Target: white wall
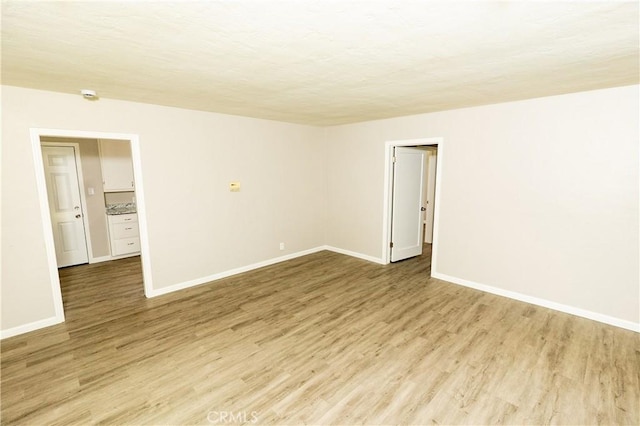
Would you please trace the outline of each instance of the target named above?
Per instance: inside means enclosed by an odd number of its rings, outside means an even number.
[[[445,152],[443,165],[438,273],[461,279],[639,324],[639,135],[638,86],[633,86],[327,128],[319,128],[106,99],[89,103],[79,96],[2,86],[2,242],[1,325],[2,331],[48,320],[55,315],[49,280],[29,134],[30,127],[139,134],[140,139],[153,283],[156,290],[325,245],[373,258],[382,259],[384,141],[444,136]],[[228,192],[229,181],[241,181],[241,193]],[[280,241],[286,242],[287,251],[277,249]]]
[[[48,320],[55,314],[46,257],[29,132],[30,127],[139,134],[149,236],[153,287],[157,292],[175,285],[324,245],[326,184],[322,128],[105,99],[90,103],[78,96],[4,86],[2,92],[2,331]],[[227,185],[232,181],[240,181],[243,189],[238,193],[230,193]],[[286,242],[286,251],[279,251],[279,242]]]
[[[328,199],[327,204],[327,245],[382,259],[384,141],[444,136],[444,161],[442,168],[438,273],[454,278],[571,307],[635,324],[640,323],[639,264],[639,134],[638,85],[602,90],[327,128]]]

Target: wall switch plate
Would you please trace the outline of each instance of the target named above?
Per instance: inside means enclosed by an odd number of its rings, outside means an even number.
[[[282,241],[279,245],[279,249],[282,250],[286,249],[285,248],[285,245]]]
[[[239,192],[240,190],[240,183],[238,182],[231,182],[230,185],[230,191],[233,192]]]
[[[93,187],[90,187],[86,190],[88,191],[88,195],[94,195],[95,193],[95,191]]]

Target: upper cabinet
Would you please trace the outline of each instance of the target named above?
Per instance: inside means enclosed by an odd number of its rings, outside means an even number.
[[[100,140],[99,142],[104,192],[113,192],[134,191],[134,186],[133,169],[130,145],[129,141],[111,140]]]

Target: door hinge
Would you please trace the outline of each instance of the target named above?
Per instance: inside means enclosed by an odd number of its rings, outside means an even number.
[[[394,155],[392,158],[392,163],[396,163],[397,159]]]
[[[394,245],[393,242],[390,242],[390,248],[393,248]]]

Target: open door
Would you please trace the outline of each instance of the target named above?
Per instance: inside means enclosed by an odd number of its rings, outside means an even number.
[[[404,147],[395,147],[394,152],[393,170],[391,228],[391,262],[397,261],[416,256],[421,255],[423,246],[423,218],[424,214],[423,199],[423,191],[425,155],[425,151],[416,148]]]

